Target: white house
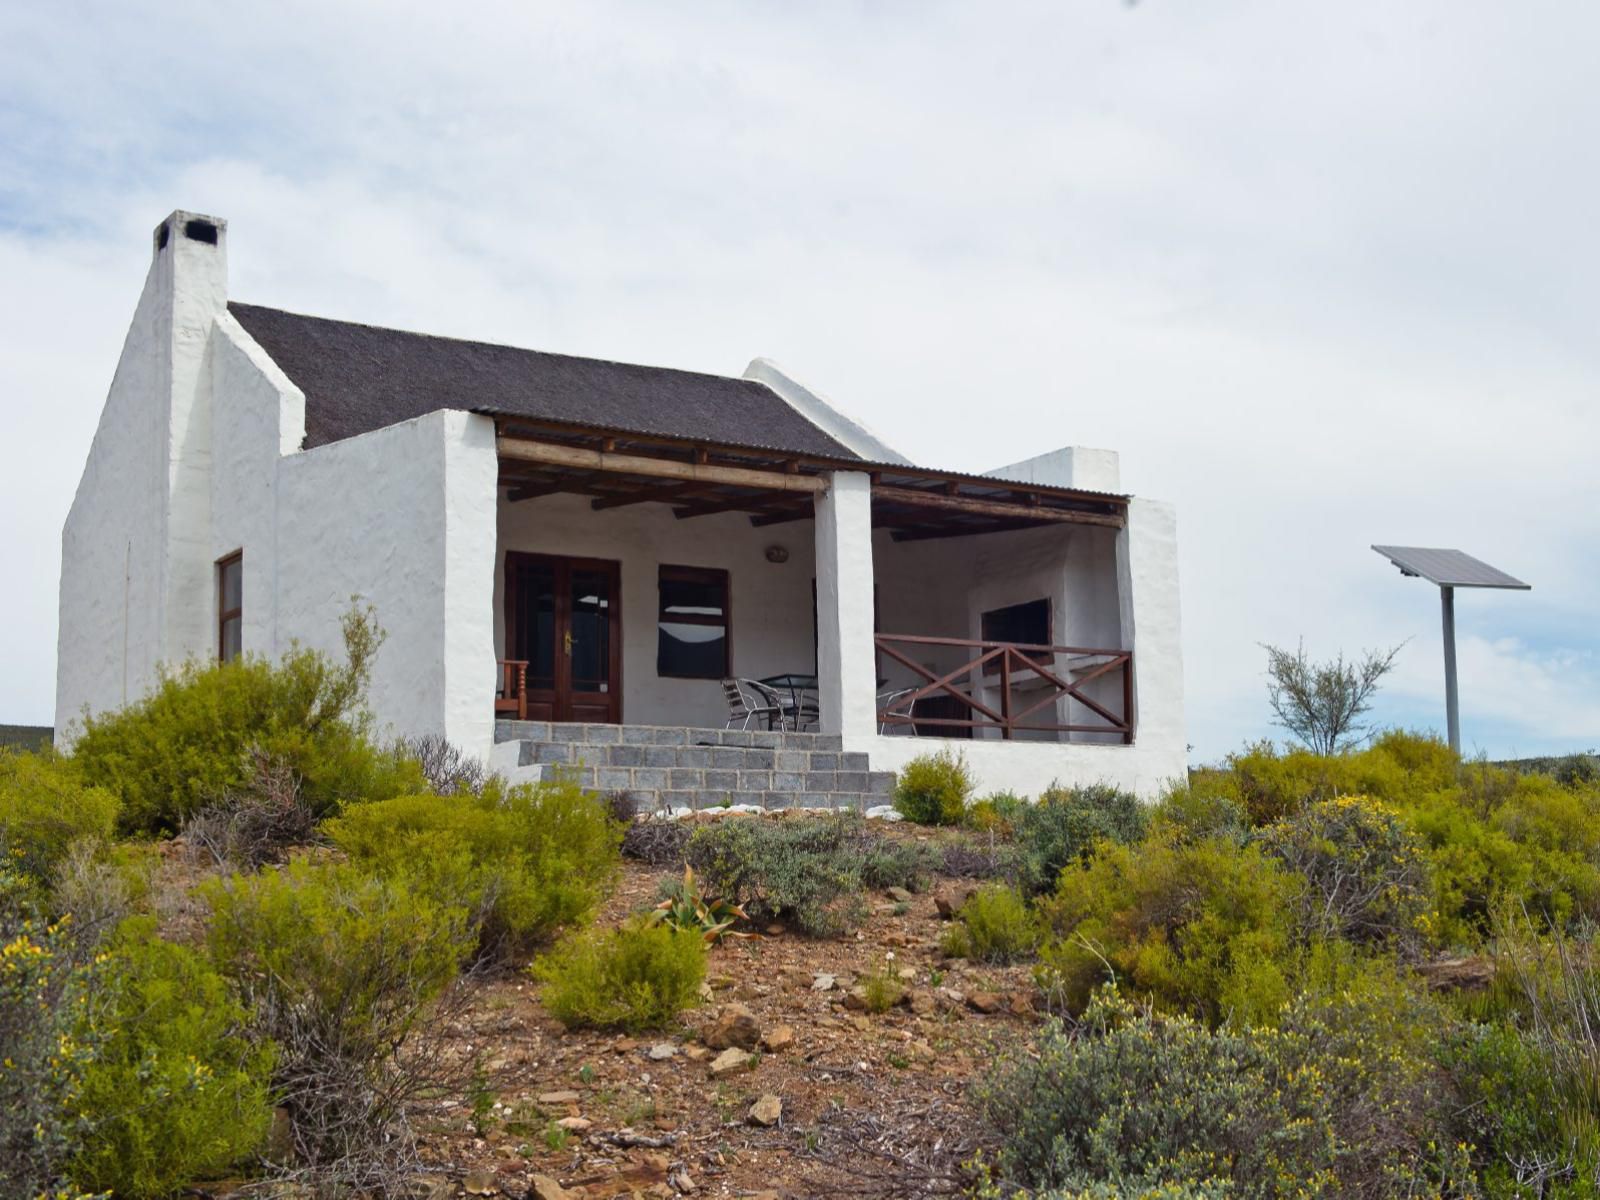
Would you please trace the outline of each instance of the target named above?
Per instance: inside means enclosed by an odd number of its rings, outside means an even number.
[[[1052,782],[1109,781],[1150,795],[1186,769],[1174,512],[1168,505],[1120,494],[1116,454],[1071,447],[977,475],[918,467],[765,359],[733,378],[556,355],[309,317],[228,300],[224,221],[177,211],[155,229],[153,260],[63,534],[56,726],[68,743],[75,719],[137,700],[167,664],[192,656],[278,655],[295,642],[334,651],[353,596],[373,606],[386,634],[369,699],[379,723],[396,734],[438,733],[517,772],[572,761],[598,786],[670,801],[860,800],[914,755],[947,746],[963,749],[982,786],[1035,794]],[[767,712],[730,721],[730,687]]]

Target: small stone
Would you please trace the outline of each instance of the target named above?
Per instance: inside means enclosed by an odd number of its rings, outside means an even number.
[[[886,893],[890,898],[898,903],[903,903],[907,904],[911,903],[914,899],[913,893],[903,887],[896,886],[892,886],[886,889]]]
[[[776,1026],[763,1034],[761,1040],[762,1047],[769,1052],[780,1052],[793,1044],[795,1040],[795,1034],[792,1026],[786,1024]]]
[[[709,1057],[710,1053],[706,1047],[699,1045],[690,1045],[685,1047],[683,1052],[688,1059],[698,1062],[703,1061]]]
[[[592,1127],[593,1121],[580,1116],[572,1116],[560,1119],[556,1123],[559,1127],[575,1133],[583,1133]]]
[[[702,981],[699,988],[698,994],[701,1000],[710,1001],[715,997],[709,983]]]
[[[582,1099],[577,1091],[569,1090],[559,1090],[539,1094],[537,1098],[538,1103],[542,1105],[553,1105],[576,1104]]]
[[[857,985],[844,994],[843,1003],[845,1008],[857,1012],[865,1011],[868,1007],[868,999],[865,987]]]
[[[923,989],[912,989],[907,992],[907,1004],[913,1013],[920,1016],[929,1016],[936,1010],[936,1002],[932,993]]]
[[[750,1009],[743,1004],[735,1002],[723,1006],[716,1020],[704,1036],[705,1044],[712,1049],[721,1050],[731,1047],[752,1050],[760,1043],[761,1031],[759,1023]]]
[[[775,1094],[767,1093],[759,1097],[751,1106],[747,1116],[750,1123],[765,1127],[777,1125],[782,1115],[782,1099]]]
[[[1031,1017],[1036,1015],[1031,996],[1027,992],[1018,991],[1011,994],[1008,998],[1007,1008],[1011,1014],[1020,1017]]]
[[[994,993],[983,991],[976,991],[966,996],[966,1002],[969,1008],[984,1014],[992,1014],[1001,1010],[1003,1003],[1001,997]]]
[[[553,1178],[540,1174],[533,1174],[527,1200],[572,1200],[572,1194],[564,1188]]]
[[[482,1196],[491,1195],[497,1192],[496,1176],[492,1171],[479,1169],[469,1172],[463,1182],[463,1187],[468,1194]]]
[[[624,1037],[618,1040],[614,1046],[614,1050],[619,1053],[625,1053],[630,1052],[638,1047],[639,1043],[636,1039]]]
[[[766,935],[774,937],[783,935],[786,931],[784,925],[777,923],[771,923],[766,926],[764,931]]]
[[[835,985],[836,977],[830,974],[816,974],[811,985],[812,991],[824,992],[832,990]]]
[[[722,1077],[753,1068],[754,1056],[739,1048],[733,1047],[723,1051],[710,1063],[710,1072],[713,1077]]]
[[[870,1033],[873,1027],[869,1018],[863,1015],[857,1015],[851,1019],[851,1024],[858,1032],[865,1033]]]
[[[905,966],[898,969],[897,974],[898,978],[905,982],[909,982],[915,979],[918,973],[915,967]]]
[[[674,1057],[679,1053],[678,1048],[671,1042],[662,1042],[651,1046],[648,1052],[648,1057],[654,1061],[665,1061]]]

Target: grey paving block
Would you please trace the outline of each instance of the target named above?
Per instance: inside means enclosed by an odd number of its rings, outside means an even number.
[[[836,771],[812,771],[805,774],[807,791],[831,792],[839,790]]]
[[[889,796],[893,794],[896,776],[894,772],[872,772],[867,790],[871,796]]]
[[[835,771],[842,768],[841,760],[843,756],[839,752],[825,751],[818,751],[810,754],[810,770]],[[865,759],[865,755],[860,756]]]
[[[780,772],[773,773],[771,790],[779,792],[800,792],[805,790],[807,777],[803,772]]]
[[[854,771],[867,771],[869,767],[869,756],[862,752],[845,752],[840,755],[840,769]]]
[[[551,740],[563,742],[584,742],[585,725],[558,723],[551,726]]]
[[[704,773],[704,786],[708,791],[717,790],[736,790],[739,786],[739,771],[728,769],[707,769]]]
[[[836,773],[836,790],[846,792],[864,792],[868,787],[869,779],[867,771],[841,771]]]
[[[671,746],[664,746],[656,745],[645,748],[644,765],[659,768],[669,768],[678,765],[678,748]]]
[[[686,744],[688,739],[688,730],[682,727],[674,727],[658,726],[652,728],[652,743],[658,746],[681,746]]]
[[[608,747],[607,752],[607,759],[611,765],[622,767],[646,766],[646,756],[647,748],[637,744],[622,743]]]
[[[620,726],[608,724],[588,724],[584,726],[585,734],[584,740],[594,745],[612,745],[621,741]]]
[[[551,742],[534,744],[532,761],[539,763],[572,763],[578,758],[579,752],[575,745]]]
[[[633,773],[629,768],[602,767],[595,770],[595,786],[600,789],[610,791],[622,791],[629,788],[633,785]]]
[[[705,768],[712,765],[712,750],[708,748],[695,746],[687,746],[678,752],[678,765],[685,767]]]
[[[764,792],[772,789],[772,773],[768,771],[739,771],[739,782],[741,790],[760,791]]]
[[[665,790],[669,783],[670,773],[667,768],[649,767],[632,768],[633,785],[635,788],[656,791]]]
[[[669,788],[673,790],[686,789],[703,789],[705,772],[701,769],[676,767],[669,770]]]
[[[775,762],[776,769],[782,771],[806,771],[812,768],[811,755],[807,750],[781,749],[776,751]]]

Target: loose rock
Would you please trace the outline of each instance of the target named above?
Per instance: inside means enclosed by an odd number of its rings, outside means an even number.
[[[979,991],[968,994],[966,1000],[968,1007],[980,1013],[987,1014],[992,1014],[1000,1011],[1003,1003],[1001,997],[992,992]]]
[[[552,1105],[577,1104],[581,1098],[578,1092],[571,1090],[559,1090],[539,1094],[537,1098],[539,1105]]]
[[[769,1052],[779,1052],[791,1046],[795,1040],[795,1034],[792,1026],[786,1024],[776,1026],[762,1034],[761,1043],[764,1049]]]
[[[528,1194],[529,1200],[572,1200],[572,1194],[564,1188],[554,1179],[548,1176],[540,1174],[534,1174]]]
[[[765,1127],[777,1125],[782,1115],[782,1099],[775,1094],[767,1093],[759,1097],[750,1107],[747,1117],[750,1123]]]
[[[750,1051],[760,1044],[761,1030],[759,1023],[749,1008],[737,1002],[724,1005],[718,1017],[704,1037],[705,1044],[712,1049],[723,1050],[733,1046]]]
[[[498,1190],[494,1173],[487,1170],[476,1170],[468,1173],[463,1182],[463,1187],[468,1194],[481,1196],[492,1195]]]
[[[710,1073],[715,1079],[753,1068],[754,1056],[741,1049],[734,1047],[725,1050],[710,1063]]]
[[[679,1052],[677,1047],[673,1043],[663,1042],[653,1045],[648,1052],[648,1057],[654,1061],[666,1061],[676,1056]]]

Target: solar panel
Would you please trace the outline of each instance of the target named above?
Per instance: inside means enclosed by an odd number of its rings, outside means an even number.
[[[1463,552],[1454,549],[1373,545],[1372,549],[1390,559],[1404,574],[1419,576],[1442,587],[1474,587],[1530,590],[1531,586]]]

